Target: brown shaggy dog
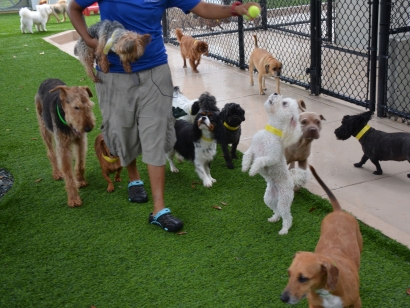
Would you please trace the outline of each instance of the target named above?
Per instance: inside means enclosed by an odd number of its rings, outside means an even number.
[[[121,182],[120,174],[123,167],[122,167],[118,156],[111,155],[109,150],[104,141],[103,134],[99,134],[95,140],[95,151],[101,167],[103,177],[108,182],[107,192],[114,192],[114,186],[109,176],[110,174],[115,173],[114,180],[116,182]]]
[[[191,67],[195,73],[199,73],[196,67],[200,64],[201,54],[208,55],[208,45],[206,42],[197,40],[191,36],[183,34],[181,29],[177,28],[175,31],[177,39],[180,44],[180,50],[184,63],[183,68],[187,67],[186,63],[186,59],[188,59]]]
[[[69,87],[62,81],[58,79],[48,79],[42,82],[35,97],[36,111],[41,135],[47,149],[47,155],[52,166],[52,175],[55,180],[64,179],[68,198],[68,207],[74,207],[82,205],[82,201],[78,193],[78,188],[84,187],[88,185],[84,177],[87,146],[87,133],[91,131],[95,125],[95,117],[92,110],[94,104],[89,98],[93,96],[90,90],[87,86]],[[72,168],[73,155],[76,159],[75,170],[75,177]]]

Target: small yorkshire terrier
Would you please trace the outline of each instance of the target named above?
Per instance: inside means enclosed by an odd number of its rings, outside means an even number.
[[[141,35],[132,31],[126,30],[123,25],[116,21],[103,20],[93,25],[88,28],[88,32],[91,37],[98,39],[98,45],[96,50],[86,45],[85,41],[81,37],[77,42],[74,49],[74,54],[79,57],[81,63],[85,66],[87,74],[94,82],[100,82],[93,69],[95,59],[102,72],[108,73],[109,69],[109,64],[107,56],[108,52],[111,50],[119,56],[125,71],[131,73],[131,63],[139,59],[144,53],[146,47],[151,40],[151,35],[147,34]]]

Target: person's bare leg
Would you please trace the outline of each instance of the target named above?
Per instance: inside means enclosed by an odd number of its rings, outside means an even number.
[[[154,216],[160,211],[165,208],[164,199],[165,177],[165,166],[156,166],[148,164],[148,171],[150,180],[152,197],[154,205],[153,216]]]
[[[140,176],[139,172],[137,168],[136,161],[136,159],[134,159],[130,164],[126,166],[127,171],[128,169],[128,173],[129,181],[131,182],[136,180],[140,180]]]

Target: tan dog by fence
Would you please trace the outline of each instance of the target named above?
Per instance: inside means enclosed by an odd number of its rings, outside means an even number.
[[[109,174],[115,173],[114,180],[116,182],[121,182],[120,174],[123,168],[121,164],[118,156],[111,155],[109,150],[106,145],[102,134],[99,134],[96,138],[94,148],[101,167],[103,177],[108,182],[107,192],[111,192],[115,191],[113,183],[110,178]]]
[[[199,73],[197,68],[200,63],[201,58],[202,54],[208,56],[208,45],[206,42],[194,39],[192,36],[186,35],[183,34],[181,29],[177,28],[175,32],[177,39],[180,44],[180,50],[182,58],[184,63],[183,68],[187,67],[186,63],[186,59],[188,59],[191,67],[194,73]]]
[[[36,110],[40,132],[47,149],[47,155],[52,166],[52,175],[55,180],[59,180],[64,179],[68,198],[68,207],[74,207],[82,205],[82,201],[78,193],[78,188],[84,187],[88,185],[84,177],[85,169],[85,163],[87,148],[87,133],[91,131],[95,125],[95,117],[92,110],[94,103],[88,98],[92,97],[92,93],[87,86],[69,87],[59,79],[47,79],[41,84],[35,97]],[[75,168],[75,173],[73,172],[72,163],[74,157],[76,160]]]
[[[295,304],[306,296],[310,307],[348,307],[361,308],[361,300],[359,290],[359,274],[360,260],[363,244],[362,237],[357,220],[350,214],[343,211],[337,200],[333,194],[316,173],[313,167],[310,166],[311,172],[327,194],[331,202],[333,208],[333,212],[329,214],[323,219],[320,237],[316,247],[315,252],[297,252],[291,265],[288,270],[289,280],[287,285],[280,298],[284,303]]]
[[[265,95],[264,90],[266,90],[265,81],[266,77],[272,76],[276,77],[276,84],[277,88],[276,93],[280,94],[280,81],[279,77],[281,73],[282,67],[282,63],[273,57],[269,52],[264,49],[258,47],[257,38],[254,34],[255,47],[253,51],[250,56],[249,63],[250,83],[252,87],[254,85],[253,76],[255,67],[258,72],[258,76],[259,90],[260,95]]]

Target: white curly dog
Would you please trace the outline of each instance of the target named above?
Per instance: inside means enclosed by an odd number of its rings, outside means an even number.
[[[268,122],[264,129],[259,131],[253,136],[250,148],[245,152],[242,162],[242,171],[245,172],[249,170],[249,175],[253,176],[258,173],[267,181],[267,187],[264,196],[264,201],[267,206],[272,209],[274,213],[272,217],[267,220],[270,222],[277,222],[281,217],[283,221],[282,228],[279,233],[280,235],[287,234],[292,224],[292,217],[290,209],[294,196],[294,175],[288,169],[284,153],[284,149],[290,145],[296,143],[300,138],[302,134],[299,118],[298,104],[296,100],[291,98],[284,98],[280,95],[275,93],[270,95],[264,105],[269,117]]]

